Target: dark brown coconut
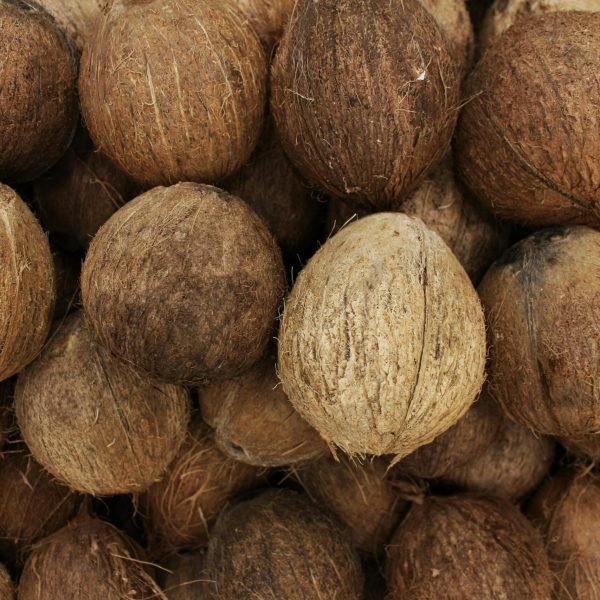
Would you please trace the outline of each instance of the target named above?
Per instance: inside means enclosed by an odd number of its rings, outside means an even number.
[[[212,597],[210,581],[205,570],[205,550],[203,549],[192,554],[179,555],[175,556],[165,564],[165,568],[169,571],[164,580],[162,587],[169,600],[207,600]]]
[[[242,201],[216,188],[189,183],[184,183],[168,188],[155,188],[122,207],[100,230],[91,245],[82,271],[82,294],[86,314],[103,344],[117,355],[159,379],[175,383],[199,384],[210,380],[231,378],[248,369],[263,356],[274,326],[285,283],[281,253],[263,221]]]
[[[593,383],[600,380],[600,349],[597,344],[600,309],[600,232],[583,227],[544,229],[516,245],[491,267],[478,289],[485,310],[489,333],[490,357],[488,372],[490,393],[512,419],[537,432],[571,438],[592,434],[600,430],[600,387]]]
[[[306,498],[290,490],[271,490],[251,500],[242,502],[222,514],[217,523],[209,544],[206,560],[207,573],[215,585],[215,595],[221,600],[238,600],[242,598],[276,598],[280,600],[295,600],[299,598],[343,598],[349,600],[358,600],[362,598],[363,574],[359,558],[338,521],[320,510]]]
[[[36,546],[25,564],[19,583],[19,600],[47,600],[54,597],[63,600],[118,600],[168,600],[166,596],[147,572],[141,548],[114,527],[98,519],[83,515],[77,518],[65,527],[46,539]]]
[[[0,564],[0,600],[14,600],[15,596],[15,587],[9,574],[5,566]]]
[[[49,14],[35,3],[22,0],[1,0],[0,5],[0,80],[2,84],[2,94],[0,98],[0,113],[2,117],[0,125],[0,181],[7,183],[17,183],[34,179],[58,161],[71,142],[78,119],[78,109],[76,85],[76,65],[70,45]]]
[[[505,419],[495,438],[487,447],[465,464],[450,469],[441,476],[444,481],[469,491],[496,496],[515,501],[536,489],[550,470],[555,454],[555,444],[551,438],[533,433],[524,427]]]
[[[19,375],[15,396],[16,416],[24,439],[36,460],[51,473],[74,489],[96,495],[111,495],[144,490],[161,477],[184,441],[189,417],[188,397],[184,388],[153,382],[118,360],[96,342],[83,320],[80,312],[70,316],[56,331],[39,358]]]
[[[12,565],[22,564],[29,553],[32,545],[61,528],[74,516],[82,497],[56,482],[35,460],[29,456],[26,448],[21,446],[16,449],[12,446],[0,461],[0,555],[3,561]]]
[[[4,266],[0,270],[0,363],[0,381],[7,379],[18,372],[36,357],[42,346],[49,330],[54,308],[55,288],[53,265],[48,241],[38,222],[27,206],[11,188],[0,184],[0,264]],[[4,5],[0,3],[0,15]]]
[[[192,424],[186,441],[162,480],[151,487],[140,501],[147,520],[146,528],[154,554],[159,556],[200,547],[207,542],[209,531],[220,512],[230,499],[237,494],[257,486],[263,481],[264,471],[229,458],[218,450],[208,427],[199,419]]]
[[[356,0],[321,0],[321,2],[299,2],[276,55],[272,72],[272,109],[285,151],[306,178],[334,196],[351,198],[384,209],[418,183],[447,150],[456,119],[460,84],[459,70],[452,57],[444,36],[433,18],[418,0],[394,0],[372,3]]]
[[[600,224],[600,171],[597,167],[600,160],[600,89],[594,75],[600,71],[600,13],[567,12],[552,13],[520,21],[504,33],[488,50],[469,78],[466,93],[471,99],[462,111],[457,137],[457,162],[460,173],[476,196],[500,216],[522,223],[540,226],[559,224]]]
[[[246,162],[259,138],[264,118],[266,93],[267,59],[257,35],[244,14],[234,3],[217,0],[115,0],[99,21],[81,59],[79,86],[83,113],[92,137],[98,148],[138,182],[146,187],[188,181],[214,182],[232,173]]]
[[[529,598],[537,600],[551,600],[552,580],[542,541],[532,526],[517,509],[499,500],[464,497],[428,498],[421,504],[414,504],[408,515],[400,525],[387,549],[387,568],[388,600],[430,600],[436,598],[471,600],[495,600],[499,598]]]
[[[81,260],[77,257],[61,250],[53,249],[52,254],[55,275],[56,289],[56,300],[54,314],[55,319],[63,317],[81,305],[79,282],[79,278],[81,266]]]
[[[224,453],[234,459],[251,465],[273,467],[291,465],[316,459],[328,452],[327,445],[317,432],[294,410],[280,385],[273,357],[267,356],[251,369],[237,378],[223,382],[216,383],[202,389],[200,396],[200,404],[203,418],[215,431],[214,436],[217,447]]]
[[[560,443],[571,453],[584,458],[591,459],[596,462],[600,462],[600,434],[598,433],[581,436],[575,439],[559,438]]]
[[[400,518],[408,509],[409,503],[403,500],[386,477],[387,466],[384,460],[376,459],[363,465],[356,463],[345,457],[340,457],[339,461],[329,457],[296,469],[295,475],[313,501],[320,507],[334,513],[349,530],[353,544],[363,553],[369,555],[379,554],[395,528]]]
[[[266,50],[270,52],[274,46],[278,43],[286,28],[291,17],[295,4],[295,0],[234,0],[246,15],[256,30]]]

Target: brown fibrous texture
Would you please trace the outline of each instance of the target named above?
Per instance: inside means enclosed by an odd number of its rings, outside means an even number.
[[[579,436],[575,439],[559,438],[560,443],[570,452],[580,457],[593,460],[595,462],[600,460],[600,433],[594,433],[589,435]]]
[[[246,15],[257,32],[265,49],[270,52],[279,41],[283,34],[290,20],[296,0],[233,0]]]
[[[56,298],[54,314],[54,319],[60,318],[68,314],[81,305],[79,282],[81,263],[80,258],[69,253],[53,248],[52,253],[55,274],[56,290]]]
[[[330,443],[351,454],[395,454],[401,459],[446,431],[464,415],[480,392],[484,377],[486,347],[483,314],[477,295],[466,273],[445,243],[420,221],[399,213],[380,213],[348,225],[319,250],[300,274],[286,304],[279,337],[279,373],[287,396],[298,412]]]
[[[168,571],[162,586],[169,600],[209,600],[211,597],[211,586],[205,568],[205,549],[202,549],[192,554],[176,555],[166,562],[165,567]]]
[[[600,203],[598,192],[600,185],[600,86],[596,85],[595,75],[600,69],[600,13],[567,12],[551,13],[523,20],[509,29],[492,44],[468,79],[465,93],[469,100],[461,114],[456,141],[456,158],[459,172],[476,197],[500,216],[528,225],[600,224]]]
[[[348,529],[353,543],[358,550],[367,555],[376,555],[380,554],[402,515],[408,510],[409,503],[401,497],[387,478],[387,463],[382,459],[375,459],[364,464],[356,463],[344,456],[336,460],[330,457],[295,469],[295,476],[316,505],[335,514]]]
[[[70,316],[56,331],[39,358],[19,375],[15,396],[15,407],[18,423],[24,439],[36,460],[53,475],[76,490],[96,495],[112,495],[144,490],[161,477],[185,439],[189,416],[188,396],[184,388],[154,382],[118,360],[96,341],[79,312]]]
[[[266,93],[267,59],[257,35],[244,14],[233,2],[182,0],[115,0],[99,20],[81,58],[79,86],[83,113],[92,138],[99,149],[142,185],[149,187],[187,181],[214,182],[232,173],[247,161],[259,138],[264,119]]]
[[[384,209],[417,184],[447,151],[456,120],[460,85],[460,69],[452,57],[444,36],[433,18],[418,0],[396,0],[374,3],[357,0],[324,0],[297,3],[290,25],[282,40],[273,64],[271,107],[284,149],[292,161],[306,178],[333,196],[353,198],[361,203]]]
[[[7,183],[16,183],[33,180],[58,161],[71,142],[78,119],[78,106],[76,86],[76,67],[71,47],[48,13],[35,3],[22,0],[1,0],[0,5],[0,78],[2,82],[0,138],[0,181]]]
[[[328,514],[321,511],[305,497],[288,490],[271,490],[253,499],[242,502],[223,513],[216,525],[208,547],[206,562],[207,573],[215,586],[214,592],[219,600],[237,600],[250,597],[295,600],[299,598],[344,598],[350,600],[362,599],[363,575],[360,560],[340,523]]]
[[[5,566],[0,563],[0,600],[14,600],[15,596],[15,586]]]
[[[83,514],[54,534],[46,538],[34,548],[24,567],[19,584],[19,600],[47,600],[57,598],[64,600],[117,600],[168,600],[166,596],[147,572],[142,549],[113,526],[98,519]]]
[[[536,432],[574,439],[600,431],[600,387],[595,384],[600,378],[600,349],[597,342],[600,331],[600,232],[584,227],[568,227],[543,230],[515,245],[491,267],[478,289],[486,314],[490,348],[488,372],[490,394],[502,407],[509,417]]]
[[[151,487],[141,499],[141,505],[146,518],[146,528],[153,554],[157,556],[165,556],[175,552],[199,548],[207,542],[210,530],[219,513],[235,495],[258,486],[264,481],[264,471],[229,458],[217,448],[209,428],[199,419],[193,423],[179,454],[171,464],[162,480]]]
[[[387,568],[388,600],[431,600],[435,598],[446,598],[450,600],[490,600],[516,598],[534,598],[538,600],[550,600],[552,580],[542,540],[538,533],[518,509],[500,500],[464,497],[428,498],[421,504],[414,504],[406,518],[402,522],[387,549]]]
[[[17,373],[36,357],[44,342],[50,327],[55,301],[55,288],[53,264],[48,240],[37,221],[27,206],[11,188],[0,184],[0,288],[0,382]]]
[[[102,343],[115,354],[158,379],[175,383],[202,384],[210,380],[231,378],[247,370],[263,356],[272,333],[285,286],[285,274],[280,250],[264,222],[242,201],[217,188],[191,183],[183,183],[167,188],[155,188],[125,205],[102,227],[92,242],[83,267],[82,286],[84,309]]]

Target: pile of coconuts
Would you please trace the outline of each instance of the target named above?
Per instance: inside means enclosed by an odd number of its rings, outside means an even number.
[[[600,2],[586,0],[0,0],[0,600],[395,600],[592,599],[600,595],[600,256]]]

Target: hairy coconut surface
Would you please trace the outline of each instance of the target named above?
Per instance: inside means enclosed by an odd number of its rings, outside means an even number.
[[[15,596],[15,586],[5,566],[0,563],[0,600],[14,600]]]
[[[76,66],[72,50],[64,35],[59,31],[50,15],[37,4],[23,0],[1,0],[0,5],[0,78],[3,90],[0,100],[0,112],[3,116],[0,125],[0,180],[5,183],[17,183],[34,179],[58,161],[71,142],[78,119],[78,106],[76,86]]]
[[[537,225],[586,224],[600,225],[600,203],[598,192],[600,185],[600,147],[596,142],[600,135],[600,89],[594,77],[600,69],[600,13],[567,12],[551,13],[520,21],[500,36],[485,54],[468,79],[466,93],[470,99],[461,114],[456,143],[458,169],[475,196],[499,215],[523,224]]]
[[[212,384],[202,389],[200,395],[200,405],[203,418],[214,430],[214,437],[217,447],[225,454],[236,460],[252,465],[268,467],[291,465],[316,459],[328,452],[327,445],[315,429],[310,426],[292,407],[279,382],[273,357],[268,355],[238,378]]]
[[[274,46],[278,43],[286,28],[290,20],[296,1],[297,0],[233,0],[246,15],[256,30],[266,50],[270,52]]]
[[[320,507],[334,513],[347,528],[350,533],[353,544],[362,552],[369,555],[377,555],[382,551],[385,543],[389,538],[403,513],[407,511],[409,503],[402,499],[391,483],[386,477],[387,465],[383,459],[375,459],[362,465],[354,462],[346,457],[340,457],[339,461],[329,457],[294,470],[295,475],[313,501]]]
[[[595,461],[600,461],[600,433],[594,433],[589,435],[579,436],[575,439],[559,438],[560,443],[570,452],[576,455]]]
[[[198,418],[192,425],[183,446],[161,481],[153,485],[140,500],[147,520],[146,527],[153,553],[159,556],[200,547],[207,542],[210,529],[220,512],[231,498],[241,492],[260,485],[263,480],[264,471],[229,458],[217,449],[210,429]]]
[[[92,242],[83,267],[82,278],[83,303],[87,316],[103,344],[115,354],[158,379],[175,383],[201,384],[210,380],[231,378],[245,371],[263,356],[273,330],[285,284],[285,275],[280,251],[263,221],[242,201],[217,188],[190,183],[183,183],[167,188],[156,188],[140,196],[120,209],[100,230]]]
[[[216,597],[222,600],[238,600],[242,598],[276,598],[280,600],[295,600],[301,598],[344,598],[350,600],[358,600],[362,598],[363,576],[360,560],[339,522],[319,509],[306,498],[290,490],[270,490],[253,499],[242,502],[224,512],[217,522],[208,547],[206,567],[210,579],[214,581]]]
[[[456,120],[460,85],[460,69],[452,57],[450,47],[434,19],[418,0],[395,0],[373,3],[356,0],[322,0],[298,3],[275,58],[272,71],[272,110],[284,149],[292,161],[306,178],[334,196],[352,198],[364,204],[386,208],[422,179],[430,168],[445,156]]]
[[[55,275],[56,291],[56,300],[54,314],[55,319],[60,318],[66,315],[76,308],[80,306],[81,302],[79,284],[79,280],[81,265],[81,259],[76,256],[53,247],[52,254]]]
[[[166,596],[148,573],[141,548],[116,528],[98,519],[84,515],[78,517],[61,530],[46,538],[34,548],[24,567],[19,584],[19,600],[47,600],[54,597],[63,600],[168,600]]]
[[[83,114],[92,137],[98,148],[138,182],[146,187],[188,181],[214,182],[232,173],[246,162],[258,140],[264,120],[267,70],[267,59],[257,35],[244,14],[234,3],[217,0],[115,0],[98,22],[81,58],[79,86]]]
[[[600,378],[600,365],[598,339],[600,332],[600,232],[584,227],[568,227],[543,230],[515,245],[489,269],[478,290],[486,313],[490,345],[490,359],[488,367],[489,391],[512,419],[537,432],[571,438],[592,434],[600,430],[600,388],[596,383]]]
[[[169,600],[207,600],[211,597],[211,585],[205,570],[205,550],[202,549],[192,554],[176,555],[165,564],[165,567],[169,572],[165,578],[162,587]]]
[[[74,489],[96,495],[111,495],[144,490],[161,477],[184,441],[189,417],[188,395],[184,388],[154,382],[115,358],[95,340],[79,312],[70,316],[56,331],[39,358],[19,375],[15,397],[16,416],[24,439],[36,460],[51,473]]]
[[[552,579],[542,541],[538,533],[517,509],[499,500],[466,497],[426,498],[422,504],[414,504],[408,515],[402,522],[387,549],[387,570],[388,600],[430,600],[434,598],[491,600],[501,598],[530,598],[538,600],[551,600]]]
[[[479,393],[483,382],[486,350],[484,321],[480,303],[466,273],[444,242],[420,221],[399,213],[381,213],[352,223],[328,241],[316,254],[300,274],[286,304],[279,337],[279,370],[284,390],[299,413],[329,442],[352,454],[394,454],[402,458],[446,431],[465,414]]]
[[[0,335],[0,382],[17,373],[37,355],[41,348],[49,330],[54,308],[55,290],[53,263],[48,241],[38,222],[27,206],[11,188],[0,184],[0,263],[3,267],[0,271]]]

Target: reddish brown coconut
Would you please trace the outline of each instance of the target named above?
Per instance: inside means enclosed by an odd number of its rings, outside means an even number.
[[[296,1],[297,0],[234,0],[246,15],[256,30],[266,50],[270,52],[279,41],[285,30],[291,17]]]

